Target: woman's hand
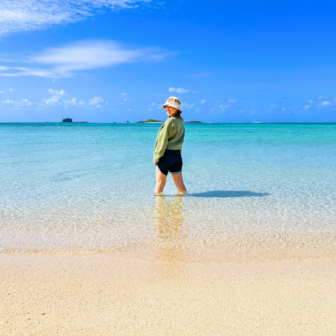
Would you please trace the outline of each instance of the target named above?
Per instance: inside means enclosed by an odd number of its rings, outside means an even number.
[[[157,165],[157,161],[156,163],[153,159],[153,163],[156,165]]]

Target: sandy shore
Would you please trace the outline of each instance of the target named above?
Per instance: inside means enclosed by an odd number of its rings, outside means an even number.
[[[104,254],[75,256],[21,255],[0,255],[0,335],[278,335],[336,335],[336,260],[283,261],[264,263],[187,263],[161,259],[160,261],[143,258],[134,258],[133,254]]]

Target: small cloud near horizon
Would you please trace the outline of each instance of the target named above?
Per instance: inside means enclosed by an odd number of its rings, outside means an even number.
[[[62,96],[66,94],[65,90],[60,90],[49,88],[48,91],[52,96],[51,98],[43,99],[41,104],[45,104],[50,106],[51,105],[57,104],[60,101],[61,97]]]
[[[105,102],[104,101],[101,97],[95,97],[90,100],[89,101],[89,105],[96,107],[101,107],[101,103]]]
[[[174,92],[182,94],[187,93],[191,92],[190,91],[190,90],[182,88],[178,88],[170,87],[169,90],[169,92]]]
[[[76,98],[72,98],[71,100],[64,100],[63,102],[66,107],[71,106],[77,106],[78,103]]]
[[[66,92],[63,90],[62,89],[60,90],[50,88],[49,90],[48,88],[49,93],[55,95],[64,95]]]
[[[192,104],[187,103],[183,103],[182,109],[183,108],[184,108],[188,110],[193,109],[191,108],[195,107],[195,103],[190,103]]]
[[[16,107],[23,106],[31,106],[32,104],[32,102],[27,99],[23,99],[20,101],[15,101],[7,99],[8,100],[1,102],[4,104],[12,104]]]

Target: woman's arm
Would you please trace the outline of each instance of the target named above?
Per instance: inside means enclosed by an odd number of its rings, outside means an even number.
[[[155,163],[159,162],[160,158],[163,156],[168,144],[168,140],[170,131],[170,124],[171,123],[167,122],[163,125],[163,127],[159,132],[158,136],[157,137],[155,148],[153,161]]]

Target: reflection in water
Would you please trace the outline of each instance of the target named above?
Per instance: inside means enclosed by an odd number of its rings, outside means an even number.
[[[172,198],[164,196],[160,196],[156,197],[155,218],[155,233],[159,241],[156,257],[157,260],[162,267],[164,263],[166,266],[171,268],[174,264],[175,271],[177,266],[176,261],[183,261],[183,247],[182,240],[184,229],[183,203],[184,195],[177,194]]]

